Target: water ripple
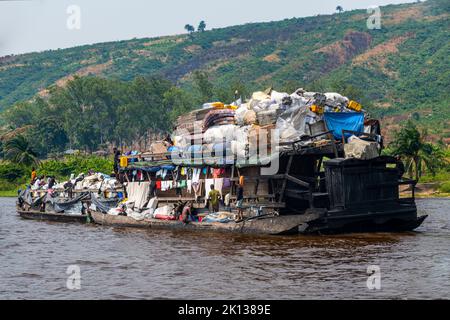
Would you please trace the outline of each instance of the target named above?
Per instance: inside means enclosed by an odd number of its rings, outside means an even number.
[[[417,232],[398,234],[361,234],[326,237],[266,237],[160,231],[128,230],[78,225],[38,222],[22,220],[15,214],[14,199],[0,199],[0,299],[217,299],[340,299],[344,298],[367,299],[448,299],[450,295],[450,257],[448,246],[450,239],[450,200],[418,200],[419,210],[431,216]],[[380,291],[367,290],[367,269],[371,264],[381,267],[382,287]],[[81,291],[67,290],[68,266],[79,266],[81,273]]]

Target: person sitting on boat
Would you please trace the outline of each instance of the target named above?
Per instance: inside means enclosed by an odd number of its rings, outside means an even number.
[[[52,190],[55,185],[56,185],[56,181],[55,177],[51,176],[50,178],[49,176],[48,183],[48,189],[51,190]]]
[[[33,185],[33,189],[36,190],[38,190],[41,186],[41,182],[42,184],[43,177],[38,177],[35,181]]]
[[[192,214],[192,202],[188,202],[184,207],[180,219],[183,223],[187,224],[190,220],[190,218]]]
[[[241,221],[244,219],[243,212],[244,191],[242,182],[240,183],[237,188],[237,202],[236,207],[238,210],[236,221]]]
[[[219,202],[220,198],[220,193],[217,189],[216,191],[214,185],[211,185],[211,190],[209,193],[208,197],[210,204],[210,212],[215,213],[219,212],[220,204]]]

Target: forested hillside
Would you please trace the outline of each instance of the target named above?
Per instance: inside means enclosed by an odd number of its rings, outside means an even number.
[[[383,118],[387,136],[409,117],[428,129],[433,140],[450,139],[449,89],[450,85],[450,53],[449,30],[450,2],[446,0],[430,0],[426,2],[382,7],[382,29],[369,31],[366,22],[369,16],[365,9],[331,15],[287,20],[268,23],[256,23],[185,35],[147,39],[138,39],[0,58],[0,109],[9,109],[9,115],[3,118],[3,125],[15,130],[35,125],[29,118],[36,116],[47,125],[59,120],[45,121],[55,106],[74,105],[68,99],[70,92],[85,92],[89,81],[96,83],[88,92],[91,105],[95,107],[104,92],[115,93],[98,104],[100,112],[95,110],[78,119],[81,113],[87,110],[74,108],[66,114],[64,124],[53,123],[66,133],[57,137],[72,147],[82,147],[81,133],[71,138],[73,127],[90,123],[93,114],[107,116],[109,105],[114,105],[115,111],[110,115],[114,124],[122,122],[122,128],[97,128],[99,140],[92,148],[102,143],[107,134],[119,138],[134,121],[130,114],[141,114],[150,121],[158,116],[154,123],[161,130],[168,129],[171,120],[175,114],[193,107],[205,99],[231,99],[236,89],[245,94],[271,86],[278,90],[292,91],[299,86],[312,90],[343,92],[362,102],[371,113]],[[83,76],[94,75],[110,79],[104,83],[100,79],[75,81],[69,92],[55,87],[65,87],[74,75]],[[14,104],[31,99],[37,95],[42,98],[30,103],[22,103],[12,109]],[[144,93],[155,85],[157,93]],[[64,113],[66,109],[57,109],[56,114]],[[148,80],[132,80],[141,76]],[[86,133],[87,138],[93,129],[89,128]],[[142,120],[144,127],[149,123]]]

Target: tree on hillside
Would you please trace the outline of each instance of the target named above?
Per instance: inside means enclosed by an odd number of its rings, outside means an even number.
[[[214,94],[214,88],[213,84],[209,81],[208,75],[204,72],[198,70],[194,72],[194,76],[193,77],[196,88],[200,94],[201,101],[203,102],[207,102],[211,100],[213,98]]]
[[[187,32],[192,36],[192,35],[195,31],[195,29],[192,25],[188,24],[186,24],[185,27],[184,27]]]
[[[193,97],[189,93],[184,90],[177,87],[172,87],[171,89],[164,93],[164,106],[166,111],[169,115],[171,125],[174,124],[179,116],[188,112],[194,109],[195,105],[193,101]],[[168,128],[168,132],[169,130],[172,128]]]
[[[424,139],[427,133],[425,132],[421,133],[414,124],[414,123],[410,121],[396,134],[396,138],[391,145],[391,153],[394,155],[400,156],[404,159],[406,166],[406,170],[409,174],[409,176],[418,180],[425,172],[427,170],[434,175],[439,168],[443,165],[444,155],[441,149],[430,143],[425,142]]]
[[[339,5],[339,6],[336,7],[336,11],[339,11],[337,12],[342,13],[344,11],[343,7]]]
[[[5,142],[4,146],[5,158],[20,165],[28,166],[37,165],[39,164],[39,160],[36,153],[28,141],[23,135],[18,135]]]
[[[205,21],[201,21],[198,27],[198,32],[204,32],[206,29],[206,25]]]

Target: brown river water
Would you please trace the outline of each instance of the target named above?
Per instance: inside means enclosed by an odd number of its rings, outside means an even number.
[[[62,224],[21,220],[15,213],[15,199],[0,198],[0,299],[290,299],[450,299],[450,199],[417,200],[421,213],[431,216],[417,232],[404,234],[363,234],[327,237],[264,237],[163,231],[121,230],[90,225]],[[368,266],[379,266],[381,273],[381,290],[368,290]],[[79,266],[80,280],[78,290],[66,285],[69,266]]]

